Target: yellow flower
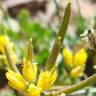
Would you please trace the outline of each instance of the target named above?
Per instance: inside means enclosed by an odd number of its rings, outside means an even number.
[[[32,63],[28,60],[24,58],[23,61],[24,66],[23,67],[22,71],[23,75],[26,79],[28,82],[32,82],[33,81],[34,82],[36,78],[37,72],[37,65],[35,64],[30,64]]]
[[[75,67],[77,68],[72,69],[70,73],[71,77],[76,78],[81,77],[83,74],[83,68],[80,66]]]
[[[86,51],[84,49],[80,49],[75,55],[74,60],[74,65],[76,66],[80,65],[78,66],[84,66],[84,65],[86,62],[88,56]]]
[[[56,67],[55,70],[48,71],[44,71],[46,72],[41,71],[37,85],[38,86],[42,88],[44,90],[48,90],[51,86],[52,88],[52,86],[55,81],[57,77]]]
[[[1,35],[0,38],[0,52],[3,53],[4,53],[4,45],[7,45],[9,42],[9,38],[7,36]]]
[[[64,60],[67,65],[71,67],[72,67],[72,61],[73,59],[72,52],[66,48],[64,48],[63,51]]]
[[[13,72],[15,71],[9,70],[8,71],[6,74],[6,76],[9,81],[8,83],[9,85],[10,86],[15,89],[19,91],[24,91],[26,88],[26,83],[24,79],[21,74],[17,73]]]
[[[13,44],[14,43],[10,42],[9,38],[5,35],[1,35],[0,38],[0,53],[5,54],[5,51],[4,46],[7,45],[9,49],[11,55],[14,61],[14,64],[18,63],[17,62],[17,57],[14,52],[14,51],[13,47],[14,49]],[[8,64],[8,62],[6,58],[5,58],[4,62],[5,60],[5,64]]]
[[[34,85],[34,84],[31,83],[28,88],[28,90],[27,88],[28,96],[40,96],[41,91],[42,93],[42,88],[38,88],[40,87]]]

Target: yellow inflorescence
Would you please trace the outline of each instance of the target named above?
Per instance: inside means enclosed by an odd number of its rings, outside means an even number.
[[[23,76],[19,73],[16,73],[10,70],[8,70],[8,73],[7,71],[6,76],[9,81],[9,83],[8,84],[13,88],[19,91],[21,91],[26,92],[28,96],[40,96],[40,94],[42,90],[42,88],[39,88],[37,85],[36,87],[33,81],[35,81],[37,73],[37,67],[36,63],[35,66],[32,64],[30,63],[32,62],[28,61],[25,57],[23,61],[24,65],[22,70]]]
[[[6,76],[9,81],[9,82],[8,84],[13,88],[20,91],[25,91],[26,88],[28,96],[40,96],[40,93],[44,90],[48,90],[51,86],[52,88],[52,86],[56,79],[57,75],[56,69],[49,71],[41,71],[38,82],[37,81],[37,86],[35,86],[36,77],[37,73],[37,65],[35,64],[31,64],[31,62],[25,59],[24,60],[24,65],[22,70],[23,76],[19,73],[16,73],[10,70],[8,70],[8,73],[7,71]]]
[[[46,71],[45,72],[41,71],[37,85],[43,89],[44,90],[48,90],[51,86],[52,88],[52,86],[56,79],[57,75],[56,69],[54,72]]]
[[[87,54],[87,53],[83,48],[79,50],[73,55],[72,51],[71,51],[66,48],[65,47],[63,51],[64,61],[67,66],[71,68],[70,74],[73,78],[77,78],[81,76],[82,76],[84,70],[85,64],[87,60],[88,55]]]
[[[6,76],[9,81],[9,85],[13,88],[20,91],[24,91],[22,92],[24,93],[28,96],[40,96],[41,92],[45,90],[48,90],[54,83],[56,79],[57,75],[57,73],[56,66],[51,69],[53,70],[47,71],[41,71],[40,75],[37,82],[36,83],[37,69],[37,65],[33,63],[32,62],[32,55],[27,55],[31,57],[24,58],[23,61],[22,75],[19,73],[14,72],[10,70],[8,70],[8,73],[7,71]]]
[[[5,53],[4,45],[5,47],[5,45],[8,46],[10,53],[14,61],[14,65],[15,64],[17,63],[17,59],[18,59],[16,54],[14,52],[14,47],[12,42],[10,42],[9,38],[5,35],[1,35],[0,38],[0,52],[3,56]],[[6,58],[5,60],[5,64],[8,64],[8,62]]]

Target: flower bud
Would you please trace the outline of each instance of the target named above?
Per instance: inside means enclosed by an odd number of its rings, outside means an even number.
[[[74,65],[76,66],[80,65],[78,66],[82,66],[86,63],[87,59],[88,56],[86,51],[84,49],[80,49],[75,55],[74,60]]]
[[[9,81],[8,83],[9,85],[10,86],[15,89],[19,91],[24,91],[26,88],[26,83],[24,79],[21,74],[17,73],[13,72],[15,71],[9,70],[8,71],[6,74],[6,76]]]
[[[24,58],[23,61],[24,66],[23,67],[22,71],[23,75],[28,82],[34,82],[36,78],[37,72],[37,65],[35,64],[30,64],[32,63],[28,60]]]
[[[77,68],[72,69],[70,73],[71,77],[76,78],[81,77],[83,74],[83,68],[80,66],[75,67]]]
[[[72,61],[73,59],[72,52],[66,48],[64,48],[63,51],[64,60],[67,65],[71,67],[72,67]]]

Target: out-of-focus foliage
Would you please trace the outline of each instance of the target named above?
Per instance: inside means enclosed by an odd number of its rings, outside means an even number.
[[[45,26],[42,25],[42,23],[33,21],[29,13],[27,12],[29,11],[23,10],[18,14],[19,25],[20,24],[21,31],[25,33],[25,35],[24,33],[25,37],[30,38],[28,37],[32,37],[33,41],[34,49],[34,53],[38,54],[36,57],[39,64],[44,64],[44,62],[46,59],[49,53],[48,46],[50,46],[49,38],[50,40],[54,35],[53,31],[49,29]]]
[[[87,25],[88,22],[87,21],[83,16],[79,15],[77,17],[77,25],[76,29],[77,27],[77,32],[78,36],[83,33],[86,28],[87,30],[88,24]]]
[[[0,92],[0,96],[16,96],[14,91],[12,90],[6,89],[8,90],[1,90]]]
[[[42,23],[38,22],[36,22],[32,21],[32,19],[29,13],[27,12],[29,11],[23,10],[18,14],[19,25],[20,23],[21,31],[24,31],[22,32],[27,33],[25,34],[28,38],[32,36],[34,41],[34,37],[35,39],[37,36],[37,41],[38,39],[40,43],[40,41],[43,42],[41,41],[46,42],[47,41],[48,43],[47,39],[48,41],[48,38],[52,36],[52,31],[42,25]]]

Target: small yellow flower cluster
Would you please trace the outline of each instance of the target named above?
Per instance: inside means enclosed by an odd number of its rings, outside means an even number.
[[[70,74],[73,78],[77,78],[83,75],[84,67],[85,69],[85,64],[87,60],[88,55],[87,54],[87,53],[83,48],[78,50],[74,55],[73,55],[72,51],[71,51],[66,48],[64,48],[63,51],[63,55],[65,64],[69,67],[70,67],[70,71],[71,69]]]
[[[42,93],[42,88],[39,87],[34,85],[32,82],[29,86],[28,90],[27,88],[28,94],[28,96],[40,96],[41,91]]]
[[[48,90],[53,84],[56,79],[57,75],[57,73],[55,69],[52,73],[52,69],[51,71],[44,71],[46,72],[41,71],[38,82],[38,84],[36,84],[44,90]],[[46,79],[43,79],[44,78]],[[45,86],[45,84],[46,84],[46,85]]]
[[[52,88],[52,86],[55,81],[57,76],[56,67],[54,67],[49,71],[41,71],[37,82],[36,80],[37,80],[36,76],[37,78],[37,65],[34,63],[32,63],[32,55],[27,55],[31,58],[24,58],[23,60],[23,64],[22,73],[15,72],[11,70],[8,70],[7,74],[6,72],[6,76],[9,82],[8,84],[13,88],[26,94],[26,96],[40,96],[41,92],[45,90],[48,90],[51,86]],[[31,50],[30,47],[29,49]]]
[[[37,65],[35,64],[33,64],[28,60],[24,58],[23,60],[24,66],[23,64],[22,74],[24,75],[22,75],[19,73],[15,73],[15,72],[11,70],[8,70],[7,74],[6,72],[6,76],[9,81],[9,82],[8,84],[13,88],[19,91],[23,91],[27,92],[28,96],[40,96],[40,94],[43,90],[47,90],[52,86],[55,81],[57,76],[56,69],[54,71],[50,70],[52,71],[44,71],[46,72],[41,71],[41,73],[40,73],[38,81],[36,85],[35,86],[37,71]]]
[[[8,47],[10,51],[10,53],[13,59],[15,64],[17,63],[17,57],[15,53],[14,54],[14,49],[12,41],[11,43],[9,39],[6,35],[0,35],[0,51],[1,55],[5,55],[5,51],[4,46],[8,46]],[[6,58],[5,60],[5,64],[8,64],[8,62]]]

